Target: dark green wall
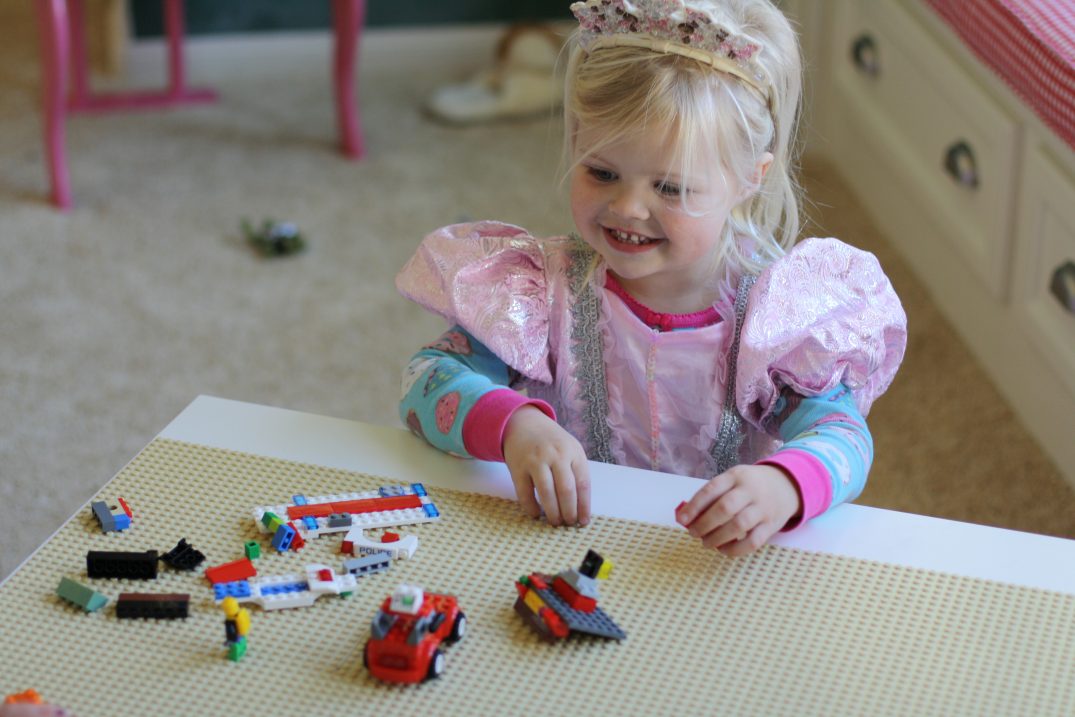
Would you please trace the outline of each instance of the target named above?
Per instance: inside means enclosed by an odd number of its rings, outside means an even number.
[[[570,19],[569,0],[367,0],[367,26],[376,26],[496,22],[545,19]],[[329,28],[331,0],[185,0],[187,34],[228,33]],[[130,0],[135,36],[143,37],[163,34],[162,0]]]

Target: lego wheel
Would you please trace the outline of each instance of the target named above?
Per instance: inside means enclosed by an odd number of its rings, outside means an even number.
[[[435,649],[431,657],[426,677],[426,680],[438,678],[443,673],[445,665],[445,660],[444,653],[439,649]]]
[[[459,612],[455,619],[450,633],[446,639],[450,643],[456,643],[464,637],[467,629],[467,619],[464,613]]]

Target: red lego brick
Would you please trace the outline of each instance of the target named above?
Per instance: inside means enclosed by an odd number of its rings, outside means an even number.
[[[573,609],[588,613],[591,613],[595,611],[597,604],[595,599],[582,595],[562,578],[558,576],[554,580],[552,584],[553,590]]]
[[[290,545],[289,549],[293,551],[297,551],[304,547],[306,542],[302,537],[297,527],[291,522],[287,523],[295,532]]]
[[[118,497],[118,501],[120,505],[128,517],[133,519],[133,514],[131,509],[127,503],[122,497]]]
[[[347,554],[354,555],[354,546],[353,541],[347,540],[343,540],[341,544],[341,553]]]
[[[540,575],[536,573],[532,573],[529,577],[531,586],[535,589],[540,590],[548,589],[548,585],[545,579]]]
[[[400,540],[400,535],[397,533],[389,531],[385,531],[381,537],[381,542],[384,543],[392,542],[396,542]]]
[[[554,637],[561,639],[566,638],[570,631],[563,619],[548,607],[544,607],[539,611],[538,615],[544,622]]]
[[[212,584],[216,584],[244,580],[257,574],[257,572],[251,561],[247,557],[239,560],[208,568],[205,571],[205,576]]]
[[[414,495],[403,495],[324,503],[310,504],[299,506],[289,506],[287,510],[289,519],[294,520],[309,516],[314,517],[325,517],[334,513],[363,513],[416,508],[420,508],[422,504],[420,496]]]
[[[333,570],[329,569],[323,569],[318,571],[318,579],[325,581],[332,581],[334,578]]]

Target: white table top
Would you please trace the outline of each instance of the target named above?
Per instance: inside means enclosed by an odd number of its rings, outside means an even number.
[[[514,498],[514,490],[504,464],[458,459],[442,454],[401,428],[384,427],[200,395],[160,433],[159,437],[282,459],[390,477],[400,481],[418,481],[435,486]],[[780,535],[773,541],[779,545],[1075,594],[1075,541],[850,504],[839,506],[794,531]],[[677,527],[673,517],[674,508],[699,488],[699,479],[591,462],[592,510],[596,514]]]

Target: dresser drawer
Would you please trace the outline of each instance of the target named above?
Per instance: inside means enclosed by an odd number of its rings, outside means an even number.
[[[1007,296],[1018,123],[952,59],[949,53],[903,6],[891,0],[860,0],[843,4],[836,32],[833,85],[838,104],[871,152],[893,173],[892,184],[898,184],[923,214],[923,222],[901,221],[897,224],[922,229],[891,237],[908,254],[924,243],[946,240],[996,299]]]
[[[1027,154],[1024,166],[1016,241],[1013,307],[1030,339],[1055,371],[1070,393],[1075,398],[1075,307],[1066,292],[1075,293],[1075,177],[1065,171],[1039,147],[1031,147]],[[1068,417],[1075,425],[1075,416]]]

